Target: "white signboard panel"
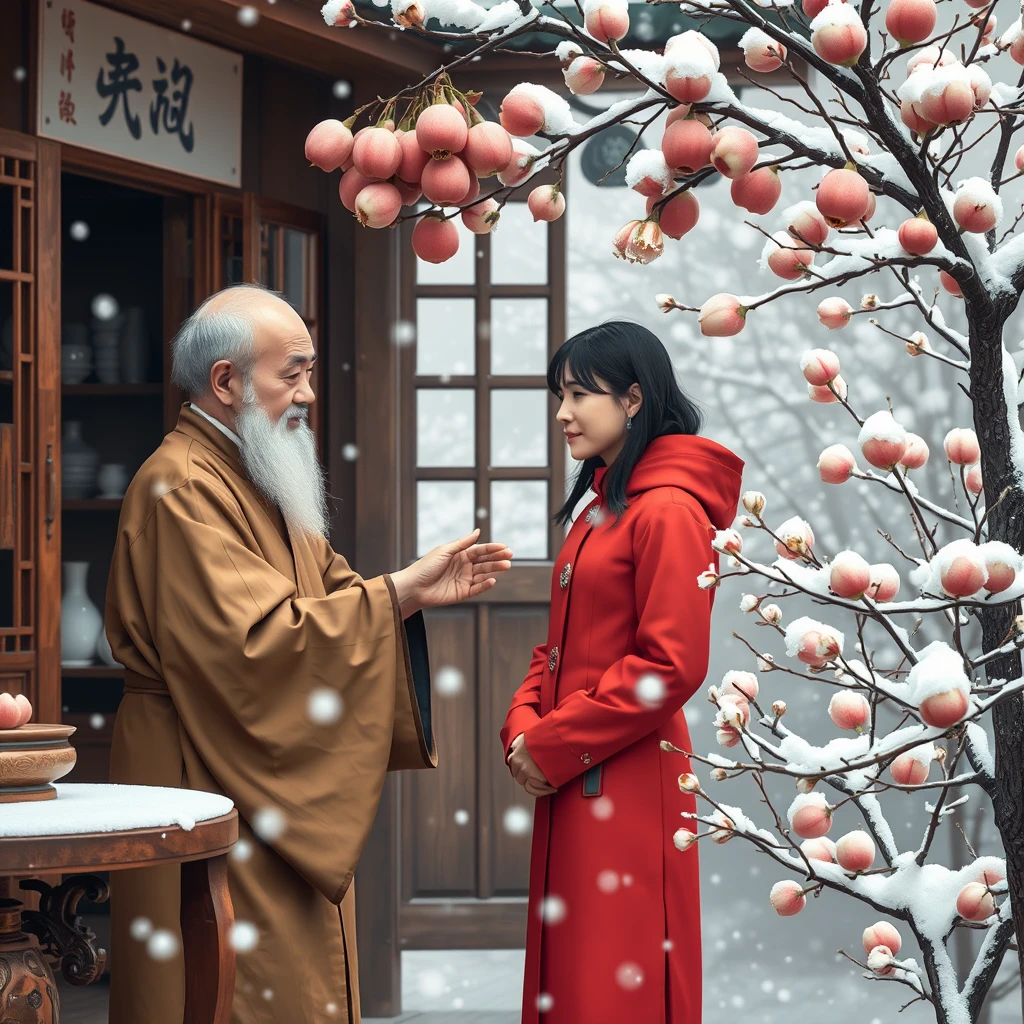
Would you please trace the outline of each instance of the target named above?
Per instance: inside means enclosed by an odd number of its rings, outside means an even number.
[[[240,186],[242,117],[242,56],[184,35],[81,0],[41,0],[38,135],[233,186]]]

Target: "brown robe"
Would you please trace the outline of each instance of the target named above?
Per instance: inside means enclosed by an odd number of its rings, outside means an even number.
[[[249,483],[233,441],[186,404],[175,428],[136,474],[123,503],[106,596],[106,630],[115,658],[126,667],[125,692],[116,720],[111,758],[111,782],[188,788],[226,794],[238,807],[240,834],[251,848],[248,858],[229,855],[229,882],[236,920],[250,922],[260,931],[258,948],[238,954],[232,1024],[358,1024],[359,1012],[352,877],[374,819],[387,770],[436,766],[430,719],[429,684],[422,614],[403,621],[390,577],[363,580],[323,540],[290,533],[279,512]],[[129,927],[140,916],[179,935],[179,868],[173,866],[112,873],[111,1024],[183,1024],[183,957],[154,961]],[[337,692],[345,710],[334,724],[316,724],[307,711],[310,691],[327,687]],[[281,811],[286,829],[265,843],[254,836],[249,823],[265,807]]]

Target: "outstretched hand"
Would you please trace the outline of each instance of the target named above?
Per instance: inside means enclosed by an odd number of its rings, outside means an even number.
[[[483,593],[496,585],[496,575],[511,568],[512,551],[503,544],[496,542],[481,544],[474,543],[480,532],[478,528],[468,536],[433,549],[410,566],[411,583],[420,607],[438,607],[454,604]]]

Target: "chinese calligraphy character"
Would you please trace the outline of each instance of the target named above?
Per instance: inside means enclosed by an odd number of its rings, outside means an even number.
[[[63,8],[61,18],[61,25],[64,33],[74,45],[75,14],[73,9]]]
[[[58,107],[60,120],[69,124],[77,125],[74,115],[75,111],[75,105],[70,94],[72,93],[61,90],[60,94]]]
[[[168,88],[167,67],[163,59],[157,58],[158,69],[165,77],[152,81],[156,96],[150,108],[150,121],[153,132],[158,133],[162,117],[163,129],[170,134],[178,134],[185,152],[191,153],[194,145],[193,125],[189,123],[186,132],[185,123],[193,76],[191,69],[175,58],[170,75],[170,82],[179,87],[173,90],[169,99],[167,93]]]
[[[115,52],[106,54],[107,60],[111,67],[107,74],[107,82],[104,82],[104,69],[100,68],[96,87],[97,93],[103,98],[111,98],[107,108],[99,117],[100,123],[105,126],[110,122],[119,100],[123,101],[125,119],[130,132],[137,141],[141,136],[141,126],[139,116],[131,114],[128,102],[128,91],[142,91],[142,82],[130,75],[139,68],[139,60],[134,54],[126,52],[124,41],[119,37],[114,36]]]
[[[61,53],[60,64],[60,74],[68,79],[69,83],[72,79],[72,73],[75,67],[73,56],[73,51],[71,49]]]

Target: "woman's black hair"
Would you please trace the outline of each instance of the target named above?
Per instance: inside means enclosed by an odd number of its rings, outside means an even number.
[[[653,439],[666,433],[698,434],[703,424],[703,415],[695,403],[684,393],[677,380],[669,355],[658,337],[642,325],[622,320],[614,320],[581,331],[563,343],[552,358],[547,371],[547,385],[553,394],[561,399],[563,374],[590,392],[611,395],[618,399],[624,399],[633,383],[639,385],[643,400],[628,432],[621,452],[614,460],[605,478],[604,495],[608,507],[618,519],[627,507],[626,484],[635,465]],[[599,455],[583,461],[575,477],[570,495],[553,520],[560,525],[568,523],[575,508],[593,482],[595,469],[605,464]],[[607,390],[598,383],[599,379],[607,385]]]

